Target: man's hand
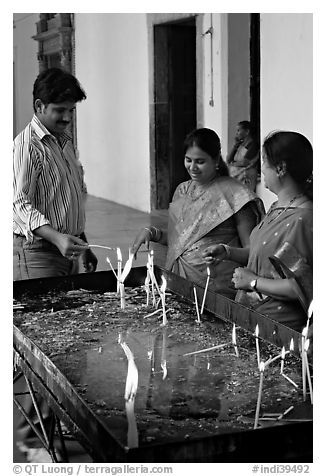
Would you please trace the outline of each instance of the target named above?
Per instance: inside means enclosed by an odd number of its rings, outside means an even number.
[[[97,267],[98,260],[95,254],[94,254],[90,248],[87,248],[82,254],[82,260],[85,271],[86,272],[95,272]]]
[[[57,233],[55,239],[53,242],[57,247],[63,256],[69,259],[77,259],[81,253],[88,249],[88,244],[79,238],[72,235],[67,234]]]

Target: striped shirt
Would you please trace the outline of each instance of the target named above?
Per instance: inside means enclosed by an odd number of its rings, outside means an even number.
[[[38,238],[33,235],[33,230],[47,224],[61,233],[79,236],[85,229],[85,201],[87,190],[84,182],[82,166],[76,157],[71,138],[66,132],[60,136],[60,143],[44,126],[34,114],[32,121],[27,126],[14,140],[14,165],[13,233],[25,236],[29,243]]]

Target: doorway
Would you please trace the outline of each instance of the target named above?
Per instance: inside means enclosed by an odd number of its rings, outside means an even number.
[[[189,178],[184,167],[183,154],[183,142],[186,135],[196,127],[197,120],[196,105],[196,30],[195,17],[189,19],[172,23],[167,23],[154,26],[154,99],[155,121],[155,164],[156,186],[156,197],[154,208],[159,209],[167,209],[178,184]]]

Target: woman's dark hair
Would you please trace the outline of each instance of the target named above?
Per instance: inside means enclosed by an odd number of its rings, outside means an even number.
[[[219,167],[218,170],[218,174],[221,176],[227,176],[229,175],[227,166],[223,160],[221,156],[221,145],[219,137],[216,132],[210,129],[206,128],[200,128],[194,130],[187,135],[184,141],[184,155],[190,147],[196,146],[201,149],[217,161]]]
[[[274,131],[267,136],[264,141],[263,146],[268,161],[274,168],[285,163],[286,171],[301,188],[306,195],[312,199],[313,193],[313,151],[312,146],[308,139],[298,132],[286,131]]]
[[[69,101],[74,102],[78,102],[86,99],[86,95],[79,82],[74,76],[67,72],[58,68],[50,68],[40,73],[34,82],[33,93],[33,106],[35,112],[35,103],[36,99],[40,99],[43,104],[47,105],[50,103],[59,103]]]

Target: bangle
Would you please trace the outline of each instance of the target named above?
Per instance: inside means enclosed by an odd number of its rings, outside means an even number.
[[[230,258],[231,255],[230,246],[226,244],[222,244],[223,248],[224,247],[227,257]]]
[[[145,227],[144,229],[148,231],[149,231],[150,235],[150,240],[154,242],[158,242],[161,239],[162,235],[162,231],[154,226],[150,226],[152,227]]]

